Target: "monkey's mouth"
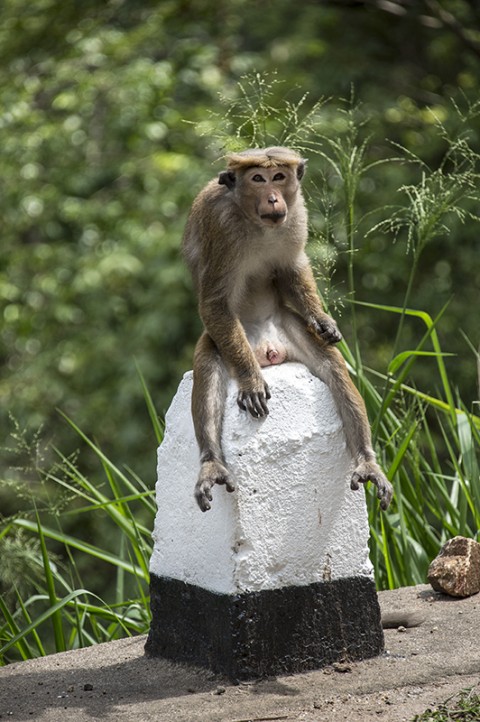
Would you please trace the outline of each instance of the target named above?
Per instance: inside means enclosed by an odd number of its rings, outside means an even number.
[[[286,220],[287,214],[286,212],[274,212],[267,214],[261,214],[260,219],[268,225],[273,225],[271,226],[280,225]]]

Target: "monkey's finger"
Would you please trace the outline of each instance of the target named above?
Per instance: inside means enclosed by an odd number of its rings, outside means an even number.
[[[357,491],[359,488],[359,483],[358,483],[352,479],[350,485],[351,490]]]
[[[319,335],[326,341],[330,343],[339,343],[342,339],[342,335],[337,329],[325,328],[321,329]]]
[[[202,512],[205,512],[211,509],[211,506],[207,500],[206,495],[200,492],[196,492],[195,495],[196,500]]]
[[[266,399],[272,398],[271,397],[267,389],[268,395],[267,397],[267,393],[259,393],[257,396],[257,405],[261,410],[260,416],[265,416],[269,414],[269,410],[266,401]]]
[[[247,407],[245,403],[244,395],[241,391],[237,396],[237,403],[241,410],[246,411],[247,411]]]
[[[379,498],[380,504],[380,508],[385,511],[388,507],[390,502],[390,499],[385,489],[378,488],[377,495],[378,500]]]
[[[243,392],[243,396],[242,396],[246,409],[254,418],[258,418],[260,414],[259,412],[254,393],[252,391],[251,393]]]
[[[359,474],[355,472],[352,476],[350,484],[350,488],[355,491],[359,489],[360,485],[360,483],[364,483],[363,479],[359,476]]]
[[[250,411],[256,418],[266,416],[269,412],[268,407],[266,403],[265,396],[263,392],[253,392],[249,398],[251,404]]]
[[[254,407],[252,399],[250,394],[244,391],[240,393],[238,397],[238,401],[240,408],[241,408],[249,413],[253,416],[257,415]]]
[[[265,393],[265,397],[268,401],[271,397],[271,392],[270,392],[268,384],[265,382],[264,381]]]
[[[210,488],[211,489],[210,485],[200,484],[195,489],[195,497],[198,504],[200,508],[203,512],[207,511],[211,509],[210,503],[213,499]]]
[[[255,404],[252,398],[252,394],[244,391],[240,391],[237,397],[237,403],[241,410],[249,412],[252,416],[257,417],[258,415]]]
[[[370,480],[377,488],[377,497],[380,501],[380,506],[383,511],[388,507],[393,496],[393,488],[387,478],[382,474],[375,474],[373,473],[369,475]]]
[[[253,395],[248,397],[247,406],[250,413],[254,418],[258,418],[258,417],[263,415],[260,407],[256,398]]]
[[[216,483],[220,485],[225,485],[227,491],[230,493],[235,491],[235,487],[227,475],[224,475],[216,479]]]
[[[237,403],[241,409],[250,413],[255,418],[266,416],[269,412],[264,393],[240,391],[237,397]]]
[[[393,488],[390,483],[379,485],[378,490],[377,496],[380,501],[380,506],[382,510],[386,510],[391,502],[393,495]]]

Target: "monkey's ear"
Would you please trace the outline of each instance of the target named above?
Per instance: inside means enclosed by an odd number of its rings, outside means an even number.
[[[298,180],[301,180],[303,177],[306,169],[306,165],[307,161],[303,159],[298,163],[296,172]]]
[[[236,180],[234,172],[230,171],[223,171],[219,173],[218,183],[225,185],[231,190],[234,188]]]

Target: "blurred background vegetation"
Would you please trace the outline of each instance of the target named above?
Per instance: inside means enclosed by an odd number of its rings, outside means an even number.
[[[0,12],[0,329],[1,399],[0,514],[6,518],[32,506],[29,491],[42,498],[38,471],[55,461],[54,447],[69,459],[79,449],[75,463],[84,473],[92,472],[95,454],[57,411],[74,420],[118,465],[131,467],[150,489],[155,483],[156,439],[147,415],[138,367],[161,415],[167,408],[183,372],[190,368],[200,325],[190,283],[178,249],[191,200],[206,181],[221,169],[220,158],[243,122],[246,136],[262,129],[262,114],[251,124],[260,100],[285,137],[280,109],[289,108],[289,117],[307,118],[304,152],[312,151],[305,186],[312,222],[311,252],[326,301],[348,340],[353,333],[368,367],[384,371],[392,357],[398,318],[357,305],[352,330],[353,279],[357,301],[402,307],[412,264],[417,268],[409,302],[435,317],[446,307],[438,327],[450,383],[470,410],[478,399],[477,362],[480,277],[475,166],[479,151],[480,9],[465,0],[271,0],[123,0],[68,2],[57,0],[4,0]],[[421,184],[422,175],[438,170],[471,172],[461,192],[466,213],[449,214],[448,228],[436,225],[421,250],[399,220],[409,199],[408,184]],[[339,210],[345,189],[323,154],[341,137],[347,145],[353,134],[368,173],[359,175],[356,189],[355,252]],[[436,395],[433,358],[417,363],[411,382]],[[425,329],[406,323],[396,352],[416,345]],[[470,151],[459,160],[451,150],[467,139]],[[433,200],[442,203],[444,190],[440,181]],[[85,523],[84,536],[102,533]],[[349,278],[353,251],[356,275]]]

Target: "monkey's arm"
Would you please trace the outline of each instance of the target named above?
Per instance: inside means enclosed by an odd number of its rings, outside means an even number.
[[[343,338],[336,323],[323,309],[318,293],[316,284],[311,267],[305,255],[295,267],[278,271],[276,279],[277,287],[283,300],[290,305],[306,321],[307,327],[312,333],[319,336],[328,343],[337,343]]]
[[[242,410],[247,410],[255,417],[261,417],[268,414],[268,409],[266,401],[270,398],[270,392],[261,372],[260,366],[253,353],[240,320],[230,309],[227,299],[221,296],[216,296],[214,289],[209,289],[209,293],[203,293],[200,302],[200,312],[207,332],[213,341],[227,367],[237,379],[239,387],[237,402]]]

